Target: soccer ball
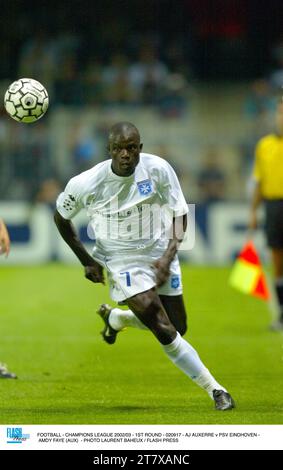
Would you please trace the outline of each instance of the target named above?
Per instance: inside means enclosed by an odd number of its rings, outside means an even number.
[[[7,112],[11,117],[17,121],[27,123],[35,122],[43,116],[47,110],[49,102],[48,94],[44,86],[39,82],[30,78],[22,78],[12,83],[6,91],[4,99],[4,105]]]

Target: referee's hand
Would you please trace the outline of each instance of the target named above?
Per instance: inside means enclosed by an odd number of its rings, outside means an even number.
[[[103,270],[102,266],[97,263],[94,262],[94,264],[90,266],[86,266],[84,267],[85,273],[85,277],[92,282],[97,283],[101,283],[105,285],[105,281],[104,277]]]

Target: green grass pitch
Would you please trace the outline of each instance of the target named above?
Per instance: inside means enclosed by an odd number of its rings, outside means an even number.
[[[234,411],[220,412],[214,410],[214,404],[204,391],[200,389],[168,360],[150,332],[128,329],[119,335],[116,344],[112,346],[103,343],[99,333],[102,328],[102,321],[95,313],[98,304],[109,300],[107,287],[92,284],[84,278],[82,268],[52,264],[40,267],[2,267],[0,274],[0,361],[7,362],[10,369],[18,374],[19,380],[1,380],[0,424],[278,424],[283,424],[283,343],[281,334],[268,331],[270,316],[266,305],[261,301],[233,291],[227,284],[228,268],[183,267],[184,293],[189,317],[187,338],[198,351],[203,361],[219,381],[228,388],[238,406]]]

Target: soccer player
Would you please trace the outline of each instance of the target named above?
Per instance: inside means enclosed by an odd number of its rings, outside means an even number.
[[[177,251],[182,240],[187,221],[188,209],[179,182],[173,169],[166,161],[157,156],[141,152],[142,148],[139,131],[133,124],[126,122],[119,122],[111,128],[109,136],[109,151],[111,158],[72,178],[58,198],[55,222],[61,235],[76,255],[84,267],[86,277],[94,283],[104,283],[103,267],[107,270],[111,296],[117,302],[125,302],[131,310],[125,311],[102,305],[99,312],[105,323],[103,337],[110,344],[114,343],[118,332],[126,325],[149,329],[156,337],[168,358],[198,385],[205,390],[214,401],[217,410],[228,410],[234,408],[234,401],[225,388],[217,382],[201,361],[196,350],[180,336],[186,332],[186,314],[182,295],[181,274]],[[78,238],[71,220],[82,208],[86,208],[91,220],[91,227],[95,235],[95,246],[91,257]],[[173,212],[172,222],[168,223],[169,217]],[[156,223],[161,220],[160,226]]]
[[[3,220],[1,218],[0,220],[0,255],[5,254],[7,258],[8,254],[9,256],[10,246],[10,239],[8,231],[6,226]],[[17,378],[15,374],[11,372],[9,372],[6,365],[2,363],[0,363],[0,378]]]
[[[262,138],[258,143],[256,147],[253,174],[254,187],[249,220],[249,229],[254,230],[257,226],[257,209],[263,201],[265,212],[265,232],[268,245],[271,251],[275,286],[280,308],[280,312],[278,320],[270,326],[273,330],[283,330],[283,105],[282,101],[278,105],[276,111],[276,131]]]

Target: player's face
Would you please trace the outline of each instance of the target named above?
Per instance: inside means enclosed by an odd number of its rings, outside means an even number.
[[[139,155],[142,148],[139,136],[135,133],[131,132],[125,133],[117,134],[111,137],[109,141],[109,150],[112,160],[112,168],[115,173],[120,176],[127,176],[131,175],[134,171],[136,167],[139,162]]]

